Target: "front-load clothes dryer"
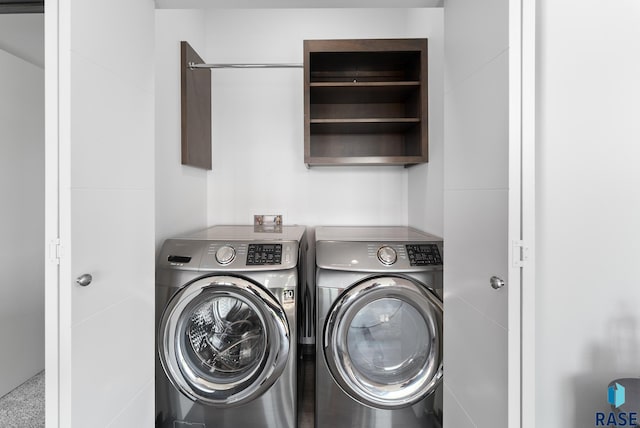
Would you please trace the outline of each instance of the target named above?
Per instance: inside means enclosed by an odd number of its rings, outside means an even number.
[[[442,298],[442,239],[407,227],[317,227],[316,232],[316,287],[317,297],[316,352],[316,428],[353,427],[382,428],[434,428],[442,425],[442,351],[443,313]]]
[[[215,226],[195,234],[165,241],[159,255],[156,277],[156,304],[157,352],[156,375],[156,428],[294,428],[297,424],[297,332],[299,319],[297,301],[307,245],[303,226],[285,226],[280,233],[256,233],[252,226]]]

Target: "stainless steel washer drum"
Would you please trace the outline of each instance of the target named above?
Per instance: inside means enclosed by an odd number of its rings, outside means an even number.
[[[273,385],[282,373],[288,358],[290,346],[290,333],[285,313],[276,299],[262,287],[246,279],[229,276],[213,276],[199,279],[187,285],[174,295],[163,312],[158,333],[158,352],[164,370],[172,384],[190,399],[212,406],[240,405],[261,395]]]

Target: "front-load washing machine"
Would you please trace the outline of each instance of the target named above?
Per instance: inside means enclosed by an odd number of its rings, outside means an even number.
[[[442,257],[443,243],[440,238],[406,227],[317,227],[316,232],[316,284],[317,300],[316,365],[316,427],[419,428],[442,427],[442,343],[443,321],[442,290]]]
[[[299,319],[297,300],[307,246],[304,226],[284,226],[280,233],[259,233],[251,226],[215,226],[190,236],[166,240],[160,251],[156,274],[156,305],[157,351],[156,374],[156,426],[175,428],[286,428],[297,426],[297,332]]]

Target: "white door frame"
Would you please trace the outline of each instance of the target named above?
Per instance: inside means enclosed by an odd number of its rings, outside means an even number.
[[[509,193],[509,277],[508,326],[508,427],[535,428],[535,216],[535,74],[536,0],[510,0],[509,5]]]
[[[522,210],[522,234],[523,240],[526,244],[524,257],[526,261],[522,273],[521,308],[522,330],[521,345],[522,382],[521,389],[521,418],[522,428],[532,428],[536,427],[535,412],[535,397],[536,393],[535,376],[535,276],[536,267],[535,262],[535,235],[536,213],[535,183],[536,109],[536,0],[522,0],[522,124],[522,164],[521,168]]]
[[[70,242],[70,224],[61,224],[61,219],[70,219],[70,97],[70,34],[69,11],[61,9],[70,7],[70,1],[48,0],[45,5],[45,181],[45,244],[48,248],[45,264],[45,414],[47,428],[57,428],[65,424],[61,421],[69,421],[71,413],[70,391],[71,378],[68,372],[72,362],[61,357],[62,349],[70,349],[70,343],[60,343],[65,338],[69,341],[70,335],[61,334],[62,329],[71,329],[71,275],[68,264],[60,264],[60,257],[71,252],[67,243]]]
[[[59,325],[59,258],[61,249],[59,243],[59,149],[59,68],[58,36],[59,32],[58,9],[57,0],[48,0],[45,4],[45,30],[44,34],[45,52],[45,243],[47,251],[45,263],[45,368],[45,419],[47,428],[59,428],[59,423]]]

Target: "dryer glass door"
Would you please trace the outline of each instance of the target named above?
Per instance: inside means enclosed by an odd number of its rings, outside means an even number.
[[[369,280],[349,289],[341,295],[332,308],[326,322],[324,340],[324,351],[328,366],[337,383],[353,398],[367,405],[378,408],[391,409],[405,407],[422,399],[435,389],[442,377],[442,306],[439,298],[427,288],[403,278],[393,277],[383,277]]]
[[[158,343],[160,359],[167,375],[173,384],[189,398],[209,405],[222,406],[238,405],[256,398],[268,389],[282,373],[288,357],[290,342],[289,328],[284,311],[275,298],[260,286],[242,278],[220,276],[200,279],[185,287],[173,297],[165,309],[160,325]]]

